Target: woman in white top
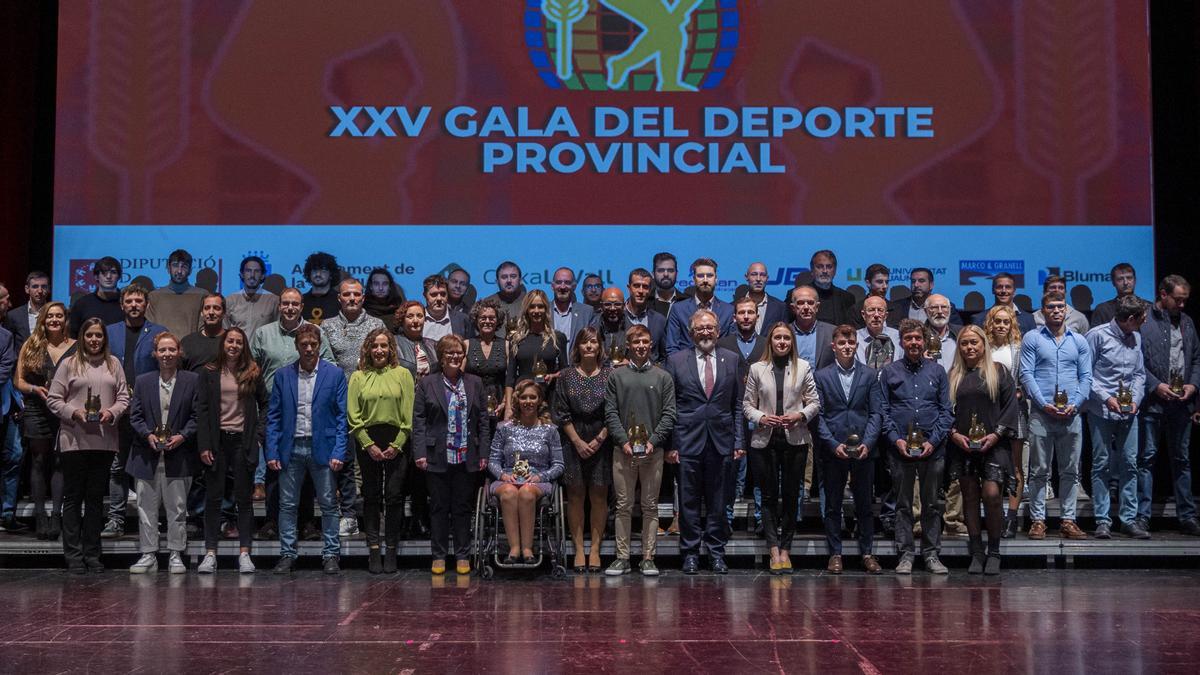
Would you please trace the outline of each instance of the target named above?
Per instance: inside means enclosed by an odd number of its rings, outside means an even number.
[[[1015,489],[1009,496],[1009,506],[1002,538],[1013,538],[1017,530],[1017,513],[1025,483],[1022,462],[1028,419],[1027,405],[1020,386],[1020,366],[1021,336],[1014,311],[1005,305],[996,305],[988,311],[984,325],[984,331],[988,340],[992,361],[1005,367],[1015,380],[1017,403],[1017,425],[1010,436],[1011,450],[1016,480]]]
[[[769,349],[765,351],[761,360],[751,365],[746,379],[743,406],[744,415],[754,427],[750,441],[749,460],[752,473],[762,495],[762,517],[764,534],[771,551],[771,569],[773,573],[790,573],[792,569],[789,553],[795,528],[799,493],[812,440],[807,424],[819,414],[820,407],[815,381],[807,362],[796,355],[794,331],[786,324],[778,321],[768,332]],[[782,511],[777,503],[781,496]]]

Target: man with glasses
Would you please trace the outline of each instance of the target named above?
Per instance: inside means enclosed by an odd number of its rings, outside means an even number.
[[[77,337],[83,322],[94,317],[100,318],[106,326],[123,321],[124,314],[120,301],[121,294],[118,285],[123,275],[122,266],[118,260],[110,256],[106,256],[97,260],[92,266],[91,270],[95,283],[95,290],[74,300],[71,306],[69,320],[71,337]]]
[[[595,323],[596,310],[589,304],[577,303],[575,299],[576,280],[573,270],[561,266],[554,273],[552,280],[552,292],[553,300],[550,313],[554,329],[566,336],[568,342],[566,353],[572,354],[577,333],[584,328]],[[624,303],[622,298],[616,312],[619,316],[620,304]],[[585,280],[597,278],[590,274]],[[597,305],[603,303],[602,296]]]
[[[898,327],[901,320],[908,318],[924,323],[928,318],[925,305],[934,288],[934,277],[931,269],[924,267],[915,267],[910,272],[910,296],[890,302],[887,324],[893,327]],[[962,320],[952,305],[949,322],[953,325],[962,326]]]
[[[1022,343],[1020,376],[1023,389],[1031,402],[1029,425],[1030,457],[1029,461],[1030,525],[1029,539],[1044,540],[1046,533],[1046,488],[1050,474],[1050,461],[1057,461],[1062,519],[1060,528],[1063,539],[1084,539],[1088,536],[1076,525],[1076,506],[1079,488],[1078,476],[1082,443],[1082,423],[1078,413],[1092,389],[1091,352],[1085,337],[1066,326],[1067,307],[1062,291],[1044,293],[1041,312],[1046,323],[1025,336]]]
[[[1081,335],[1085,335],[1090,328],[1089,322],[1083,313],[1066,303],[1065,308],[1065,325],[1071,330]],[[1065,278],[1058,275],[1049,275],[1043,283],[1043,293],[1061,293],[1065,300],[1067,296],[1067,287]],[[1044,308],[1034,313],[1035,323],[1040,326],[1046,323]]]
[[[926,326],[929,332],[927,339],[927,355],[939,363],[947,373],[953,364],[956,347],[957,332],[952,330],[949,322],[952,311],[952,304],[946,296],[938,294],[931,294],[927,300],[925,306],[927,315]]]
[[[207,291],[193,286],[189,281],[193,263],[192,255],[182,248],[169,253],[168,260],[169,283],[165,287],[156,288],[149,294],[146,320],[164,326],[170,332],[177,336],[186,336],[196,331],[200,326],[200,314]]]
[[[604,288],[604,283],[602,278],[596,274],[586,274],[583,280],[583,299],[584,303],[595,311],[599,311],[600,298]]]

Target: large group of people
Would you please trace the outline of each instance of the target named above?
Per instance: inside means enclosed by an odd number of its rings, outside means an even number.
[[[537,504],[563,489],[576,574],[658,575],[659,499],[671,500],[683,574],[726,573],[734,501],[747,500],[747,523],[766,540],[772,574],[792,573],[791,550],[806,493],[820,502],[830,574],[844,571],[842,536],[853,533],[865,573],[884,570],[873,548],[877,529],[896,541],[898,574],[911,574],[917,559],[930,574],[948,573],[939,556],[943,531],[968,536],[972,574],[999,574],[1002,538],[1048,536],[1047,503],[1057,474],[1058,534],[1065,539],[1151,538],[1154,463],[1160,447],[1169,458],[1178,531],[1199,537],[1188,454],[1192,425],[1199,424],[1200,342],[1185,309],[1191,285],[1177,274],[1161,278],[1152,301],[1137,298],[1134,268],[1118,263],[1110,276],[1117,295],[1087,314],[1069,305],[1065,279],[1047,277],[1034,310],[1016,303],[1017,280],[1003,272],[992,278],[993,305],[968,317],[935,289],[932,270],[912,268],[907,295],[889,299],[889,267],[869,266],[864,297],[836,286],[837,255],[825,249],[812,255],[810,273],[779,299],[766,293],[767,267],[753,262],[735,298],[718,299],[718,264],[708,257],[692,261],[687,293],[679,291],[677,258],[661,252],[617,289],[590,274],[579,297],[573,269],[556,269],[549,291],[526,288],[519,265],[507,260],[496,268],[497,292],[477,300],[466,269],[423,279],[420,300],[409,299],[384,267],[360,280],[344,274],[333,255],[315,252],[303,265],[308,289],[266,290],[266,264],[254,255],[240,262],[240,290],[224,296],[191,285],[192,257],[181,249],[167,257],[168,284],[153,290],[125,277],[119,261],[107,256],[93,263],[95,290],[64,303],[52,300],[47,274],[33,271],[25,280],[26,305],[10,309],[8,290],[0,285],[0,388],[3,394],[2,528],[60,542],[69,572],[103,571],[101,539],[125,535],[129,498],[135,496],[139,553],[130,573],[158,571],[162,511],[170,573],[184,573],[187,540],[203,537],[205,554],[195,571],[215,573],[221,539],[239,540],[238,572],[253,574],[252,541],[279,539],[278,574],[294,569],[300,539],[320,539],[324,572],[337,574],[342,538],[364,533],[370,573],[395,572],[401,538],[429,538],[432,574],[471,573],[472,519],[479,489],[497,504],[511,565],[535,561]],[[605,566],[600,556],[612,504],[616,556]],[[641,560],[631,561],[635,502],[641,505]],[[1093,512],[1090,536],[1076,509],[1083,490],[1090,490]],[[17,518],[18,494],[33,500],[33,522]],[[1085,435],[1090,441],[1090,482],[1083,477]],[[266,521],[254,518],[255,501],[265,502]]]

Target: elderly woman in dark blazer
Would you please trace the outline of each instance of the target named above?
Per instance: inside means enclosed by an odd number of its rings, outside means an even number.
[[[476,480],[479,471],[486,467],[487,459],[480,451],[489,445],[489,420],[483,383],[478,376],[463,372],[465,353],[464,341],[456,335],[447,335],[437,342],[437,357],[442,365],[441,372],[428,375],[421,379],[416,389],[413,422],[413,453],[417,467],[425,472],[430,500],[431,524],[432,574],[443,574],[452,529],[457,574],[469,574],[470,532]]]
[[[159,525],[159,504],[166,511],[170,573],[181,574],[187,570],[181,556],[187,545],[186,523],[188,494],[198,463],[195,444],[197,429],[195,401],[199,376],[193,372],[179,369],[181,355],[179,340],[173,333],[165,332],[154,336],[154,353],[159,369],[136,378],[131,404],[130,421],[133,434],[131,449],[125,471],[135,479],[139,520],[140,559],[129,568],[131,573],[152,573],[158,570]]]

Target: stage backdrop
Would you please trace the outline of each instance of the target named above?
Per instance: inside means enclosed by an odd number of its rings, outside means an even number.
[[[598,273],[615,285],[661,250],[676,252],[683,268],[697,255],[716,258],[727,298],[751,261],[766,262],[775,294],[782,295],[821,247],[839,253],[838,285],[854,287],[869,263],[886,263],[900,286],[913,266],[933,268],[937,289],[968,309],[990,299],[988,277],[1001,270],[1016,274],[1021,293],[1036,299],[1046,273],[1063,273],[1076,289],[1071,298],[1083,309],[1110,296],[1108,269],[1122,259],[1141,270],[1140,295],[1152,293],[1149,61],[1146,4],[1111,0],[1044,2],[912,0],[818,3],[765,0],[419,0],[203,2],[63,2],[59,35],[54,278],[58,298],[91,289],[89,262],[105,254],[122,259],[128,276],[166,282],[165,254],[186,247],[223,292],[238,289],[237,263],[246,254],[260,254],[287,284],[305,287],[299,269],[307,253],[325,249],[360,278],[373,266],[387,266],[412,296],[425,275],[463,266],[486,294],[501,259],[520,262],[528,287],[544,287],[557,265]]]

